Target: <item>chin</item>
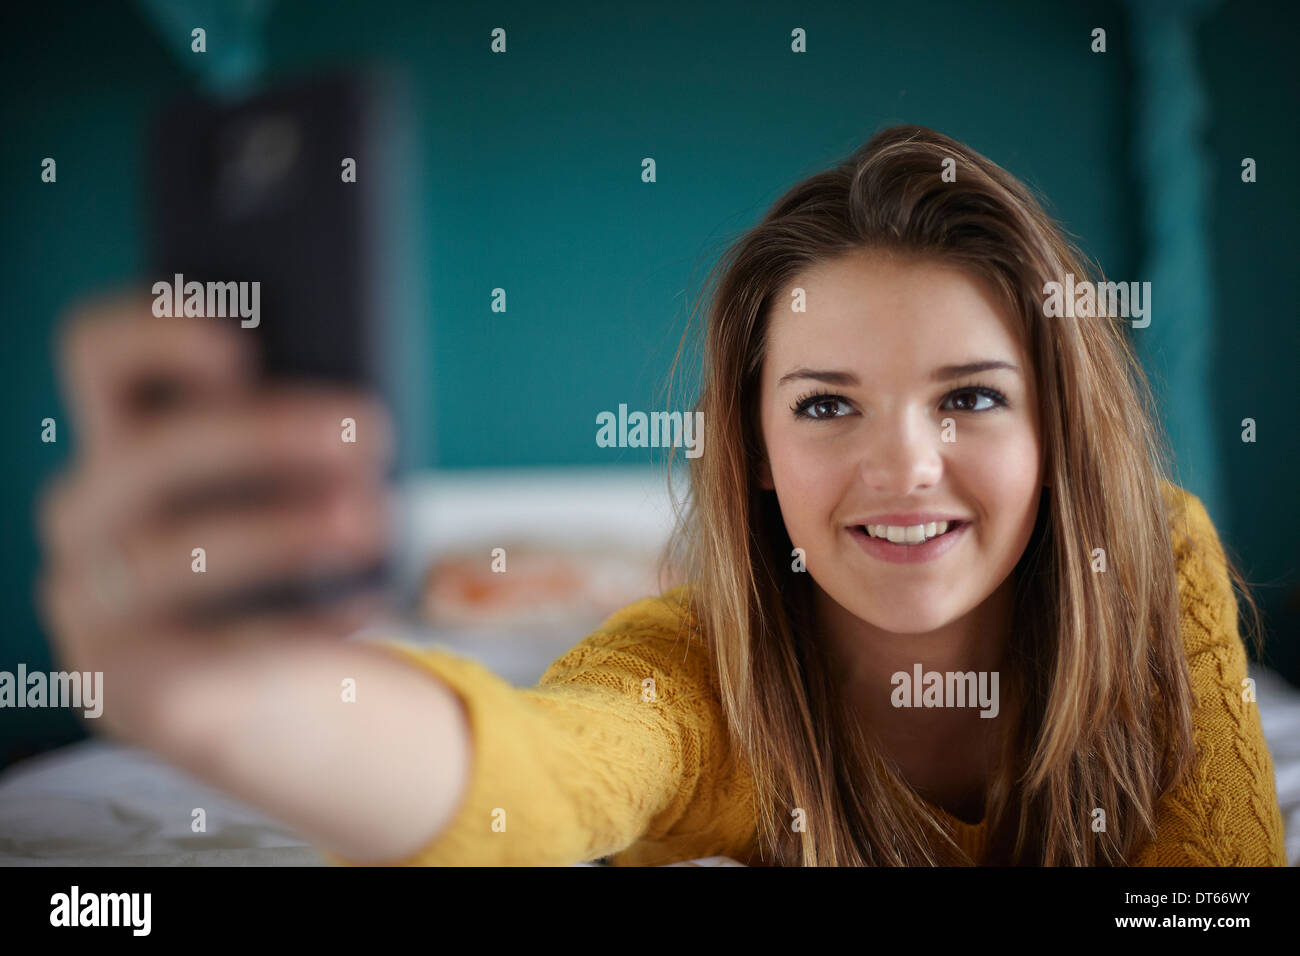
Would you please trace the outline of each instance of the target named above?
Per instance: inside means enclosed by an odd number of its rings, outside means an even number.
[[[950,622],[951,618],[946,616],[935,616],[925,617],[912,615],[910,616],[896,616],[884,618],[864,618],[870,623],[882,630],[898,634],[914,634],[918,635],[930,633]]]
[[[854,614],[867,623],[882,630],[900,634],[922,634],[929,633],[949,623],[955,618],[945,601],[918,596],[915,600],[900,600],[895,596],[886,602],[865,605],[853,610]]]

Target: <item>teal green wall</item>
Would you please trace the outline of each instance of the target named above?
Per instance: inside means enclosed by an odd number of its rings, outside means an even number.
[[[1,348],[4,431],[14,442],[1,473],[0,530],[3,540],[3,586],[0,590],[0,670],[14,671],[20,660],[31,670],[50,669],[50,656],[30,598],[37,557],[33,525],[33,499],[41,482],[67,459],[71,438],[53,378],[51,335],[56,314],[72,299],[121,282],[142,267],[139,208],[143,189],[138,170],[138,136],[147,118],[186,78],[129,6],[52,3],[22,10],[8,8],[0,41],[0,208],[4,212],[0,239],[0,298],[5,345]],[[0,764],[80,735],[81,726],[70,710],[0,710]],[[57,445],[40,441],[40,421],[48,415],[60,421]],[[45,156],[56,158],[58,181],[53,185],[40,182],[40,163]]]
[[[593,416],[601,409],[662,407],[661,388],[690,306],[716,254],[793,182],[834,162],[886,124],[919,122],[966,141],[1046,194],[1052,211],[1114,278],[1141,278],[1140,186],[1133,173],[1131,36],[1120,4],[1100,3],[1087,12],[1026,0],[986,12],[963,0],[920,0],[907,4],[522,4],[443,10],[430,3],[279,3],[268,12],[263,51],[272,76],[370,58],[408,68],[419,96],[423,223],[412,240],[428,251],[426,320],[434,370],[424,388],[437,439],[426,463],[447,468],[648,461],[643,452],[596,448]],[[3,193],[4,413],[16,450],[3,474],[4,601],[0,669],[50,667],[28,595],[37,555],[31,528],[32,495],[69,449],[66,428],[57,447],[40,444],[37,423],[48,414],[63,419],[50,366],[50,329],[61,306],[87,291],[129,279],[141,265],[138,150],[146,118],[173,91],[195,82],[190,68],[134,4],[77,5],[55,2],[13,13],[0,36],[4,142],[0,180]],[[1296,346],[1295,308],[1284,282],[1297,258],[1295,185],[1285,164],[1295,151],[1296,79],[1284,42],[1297,32],[1256,3],[1227,3],[1198,34],[1211,108],[1218,323],[1214,410],[1226,491],[1214,517],[1256,576],[1293,583],[1299,512],[1287,480],[1298,440],[1286,424]],[[78,735],[76,720],[57,711],[4,713],[0,762]],[[1260,421],[1260,443],[1242,447],[1235,423],[1248,414]],[[1245,188],[1237,175],[1243,154],[1260,160],[1261,183]],[[1108,28],[1109,53],[1095,56],[1087,47],[1093,26]],[[488,53],[489,32],[499,25],[508,30],[509,54]],[[809,54],[789,53],[789,32],[796,25],[808,31]],[[58,184],[39,182],[40,159],[58,159]],[[490,312],[490,289],[507,288],[508,313]],[[639,181],[643,156],[657,159],[658,183]],[[1280,587],[1263,594],[1282,619]]]
[[[1220,465],[1226,491],[1218,518],[1225,544],[1237,554],[1273,624],[1266,660],[1300,685],[1300,501],[1297,497],[1300,433],[1293,420],[1300,359],[1300,302],[1294,292],[1300,259],[1300,187],[1292,168],[1300,149],[1300,82],[1297,78],[1295,38],[1300,35],[1300,4],[1229,3],[1214,12],[1201,31],[1200,52],[1208,83],[1212,124],[1207,141],[1214,157],[1212,220],[1217,317],[1213,345],[1216,360],[1213,377],[1204,385],[1212,394]],[[1260,181],[1251,185],[1241,183],[1240,162],[1247,156],[1257,159]],[[1242,443],[1240,422],[1249,416],[1257,421],[1257,443]]]

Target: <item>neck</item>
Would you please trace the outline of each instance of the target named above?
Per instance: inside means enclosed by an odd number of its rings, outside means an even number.
[[[910,783],[925,795],[952,799],[954,805],[973,798],[997,759],[997,738],[1009,715],[1005,700],[996,718],[981,718],[978,707],[894,707],[892,700],[895,673],[904,672],[911,677],[918,663],[923,672],[1001,672],[1012,621],[1014,580],[1011,575],[992,595],[966,615],[934,631],[918,634],[889,632],[876,627],[848,612],[816,587],[814,602],[817,626],[844,698]]]
[[[998,671],[1011,629],[1014,581],[1010,576],[985,601],[964,616],[928,633],[899,633],[883,630],[851,614],[818,588],[814,588],[815,615],[820,635],[846,686],[856,691],[855,698],[883,701],[885,711],[895,711],[889,701],[892,675],[901,671],[910,675],[918,662],[926,672]]]

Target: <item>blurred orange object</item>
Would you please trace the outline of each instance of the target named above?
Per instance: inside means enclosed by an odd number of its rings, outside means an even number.
[[[593,542],[587,545],[549,546],[524,541],[511,544],[488,544],[460,549],[435,559],[427,569],[422,594],[421,616],[426,623],[443,628],[461,628],[564,625],[591,626],[633,601],[660,593],[656,572],[658,555],[619,543]]]

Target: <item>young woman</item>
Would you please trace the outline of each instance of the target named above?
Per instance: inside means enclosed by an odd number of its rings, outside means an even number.
[[[719,261],[708,322],[702,396],[709,443],[691,465],[691,492],[666,558],[685,583],[622,610],[551,666],[535,689],[518,690],[477,663],[444,651],[289,638],[285,629],[185,644],[163,627],[114,642],[82,599],[89,570],[52,573],[44,595],[58,646],[79,668],[110,669],[144,701],[109,726],[309,833],[333,862],[464,864],[662,863],[714,855],[785,865],[1074,864],[1285,864],[1270,758],[1249,689],[1231,570],[1202,505],[1167,479],[1147,394],[1119,317],[1048,317],[1045,284],[1093,275],[1022,184],[957,141],[917,126],[886,129],[840,165],[795,186]],[[49,505],[50,550],[67,556],[76,515],[94,511],[70,484]],[[349,711],[320,690],[343,675],[367,689],[365,709]]]
[[[1118,317],[1046,317],[1047,283],[1090,277],[1084,263],[1020,182],[964,145],[921,127],[895,127],[876,136],[845,162],[792,188],[726,258],[707,333],[708,366],[701,405],[712,432],[708,453],[694,464],[692,512],[678,540],[717,659],[725,716],[760,785],[763,832],[784,861],[837,864],[1019,863],[1044,864],[1284,862],[1279,814],[1258,715],[1241,694],[1246,673],[1228,567],[1201,503],[1167,482],[1147,393]],[[997,716],[970,709],[900,707],[894,675],[910,675],[921,672],[999,674]],[[894,543],[905,529],[923,524],[926,543]],[[808,808],[805,833],[791,831],[790,807]],[[806,573],[790,557],[800,547]]]

